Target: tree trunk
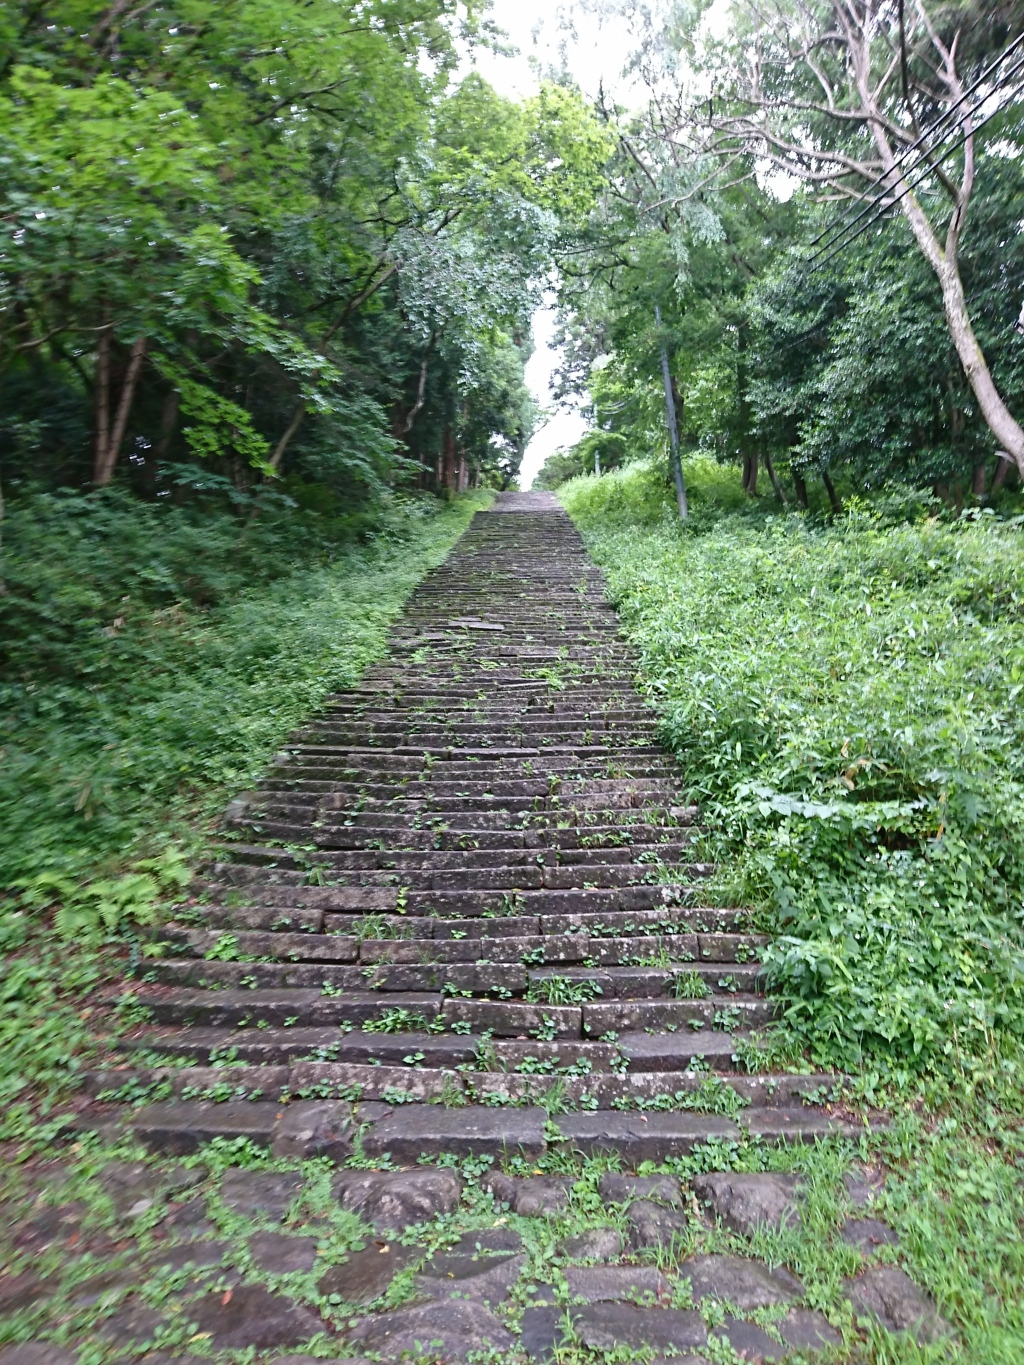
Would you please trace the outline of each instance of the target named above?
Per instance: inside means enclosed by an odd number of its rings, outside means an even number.
[[[990,497],[999,491],[1005,482],[1013,462],[1010,456],[1004,451],[997,452],[998,460],[990,491]]]
[[[110,437],[110,375],[111,353],[111,329],[109,323],[104,322],[99,333],[98,341],[95,389],[95,423],[93,469],[93,483],[99,485],[105,463]]]
[[[272,454],[269,461],[269,465],[274,474],[278,473],[287,447],[304,419],[306,409],[304,402],[297,405],[287,426]]]
[[[7,591],[6,584],[3,575],[3,530],[5,511],[5,507],[2,486],[2,482],[0,482],[0,597],[6,595]]]
[[[887,171],[897,174],[890,187],[904,190],[899,206],[907,220],[922,252],[933,268],[940,284],[949,333],[983,417],[996,440],[1014,459],[1020,472],[1024,475],[1024,430],[1009,411],[996,386],[972,326],[958,264],[959,237],[965,223],[973,185],[974,167],[974,140],[969,121],[964,150],[965,164],[963,186],[947,231],[945,248],[940,242],[916,194],[910,191],[896,164],[896,158],[879,119],[871,125],[875,142]],[[866,107],[873,110],[873,100],[865,98]],[[866,87],[861,86],[862,99],[867,95]]]
[[[443,437],[443,484],[449,495],[455,491],[456,464],[455,459],[455,439],[453,430],[450,424],[445,425]]]
[[[94,472],[94,482],[97,487],[107,487],[111,481],[120,453],[126,430],[134,395],[147,347],[147,337],[141,336],[134,342],[122,387],[112,432],[104,452],[97,449],[97,466]],[[109,395],[109,372],[107,390]]]
[[[460,453],[458,466],[457,487],[457,491],[461,493],[465,492],[468,487],[468,471],[464,453]]]
[[[833,512],[837,515],[841,515],[843,511],[843,506],[841,500],[838,495],[827,468],[822,468],[821,473],[822,479],[828,495]]]
[[[802,509],[806,510],[809,505],[808,493],[806,483],[803,475],[791,469],[791,475],[793,479],[796,495],[797,503]]]
[[[594,473],[595,477],[601,477],[601,470],[600,453],[598,449],[595,449],[594,460]]]
[[[980,500],[985,498],[987,470],[985,461],[981,461],[974,468],[972,483],[972,495]]]
[[[755,451],[744,456],[744,490],[750,497],[754,498],[758,497],[759,458],[758,453]]]
[[[765,466],[768,473],[777,498],[783,507],[788,506],[788,501],[776,471],[771,457],[769,453],[765,452],[764,459]]]
[[[165,397],[161,417],[161,432],[160,437],[153,449],[153,460],[159,462],[167,457],[176,430],[180,409],[180,392],[172,388]]]
[[[660,347],[660,358],[664,390],[669,441],[671,470],[676,492],[678,513],[681,521],[688,518],[688,499],[681,464],[678,417],[674,387],[666,348],[662,340]],[[660,308],[657,304],[655,310],[656,323],[660,332],[662,326]]]

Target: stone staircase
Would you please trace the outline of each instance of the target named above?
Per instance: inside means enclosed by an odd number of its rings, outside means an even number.
[[[633,689],[631,661],[601,581],[569,519],[550,494],[504,494],[474,521],[445,563],[419,586],[394,629],[387,656],[289,741],[260,788],[231,802],[224,826],[230,836],[141,969],[131,993],[150,1021],[121,1041],[123,1062],[89,1078],[98,1114],[124,1115],[154,1148],[184,1151],[213,1136],[250,1137],[282,1154],[367,1152],[414,1161],[421,1154],[518,1151],[535,1156],[557,1141],[586,1152],[614,1149],[630,1162],[688,1152],[696,1143],[750,1133],[768,1141],[864,1131],[836,1102],[837,1076],[747,1073],[772,1007],[762,991],[759,936],[742,908],[709,904],[701,885],[712,869],[695,857],[698,812],[680,796],[676,767],[656,742],[655,719]],[[147,1087],[153,1103],[122,1105]]]

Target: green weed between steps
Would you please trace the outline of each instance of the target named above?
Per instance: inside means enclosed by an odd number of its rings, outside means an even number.
[[[135,928],[153,920],[156,903],[180,889],[189,876],[188,864],[229,795],[254,784],[281,740],[333,690],[350,686],[383,648],[387,630],[418,580],[441,561],[487,493],[441,507],[434,501],[396,504],[359,543],[332,540],[315,518],[263,519],[248,534],[231,515],[141,504],[113,492],[85,497],[24,496],[12,502],[5,528],[4,594],[0,598],[0,950],[7,959],[0,991],[0,1137],[26,1135],[65,1087],[88,1050],[94,1015],[77,1004],[116,976],[124,963],[111,956],[110,945],[138,954]]]
[[[1024,532],[1020,518],[981,513],[956,521],[939,517],[918,493],[859,503],[834,522],[751,507],[725,469],[697,459],[687,468],[695,512],[686,528],[674,521],[661,472],[645,464],[566,485],[560,493],[600,565],[640,658],[641,679],[710,831],[708,852],[724,869],[709,893],[755,904],[778,935],[765,958],[789,1028],[820,1064],[861,1070],[864,1086],[923,1075],[998,1082],[1005,1099],[1021,1093],[1016,1070],[1024,1027]]]

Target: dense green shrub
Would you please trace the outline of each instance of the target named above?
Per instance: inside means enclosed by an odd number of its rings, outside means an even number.
[[[4,592],[0,597],[0,888],[44,874],[91,874],[152,851],[169,813],[190,817],[221,799],[225,788],[248,786],[284,735],[332,690],[349,685],[382,647],[387,627],[422,574],[443,557],[478,502],[466,498],[441,511],[434,497],[380,508],[356,541],[349,523],[278,505],[262,508],[255,524],[212,503],[204,508],[146,504],[109,490],[88,496],[24,495],[12,502],[5,525]]]
[[[641,653],[643,678],[693,793],[702,803],[718,856],[734,887],[770,912],[778,935],[768,961],[789,1022],[822,1065],[878,1063],[883,1070],[971,1070],[1009,1062],[1024,1031],[1024,552],[1020,520],[981,514],[954,522],[928,515],[920,497],[895,497],[874,508],[861,504],[836,523],[713,508],[712,467],[697,463],[688,470],[698,513],[686,529],[654,508],[661,477],[645,465],[567,485],[561,494],[609,578],[611,592]]]

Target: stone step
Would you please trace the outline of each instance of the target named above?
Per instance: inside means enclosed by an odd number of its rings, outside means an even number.
[[[544,865],[534,856],[509,865],[497,864],[492,854],[490,867],[440,867],[428,860],[420,860],[415,883],[424,890],[440,891],[513,890],[587,890],[664,884],[672,873],[672,885],[689,884],[714,872],[713,865],[697,863],[667,865],[649,860],[641,864],[623,860]],[[218,863],[210,869],[211,879],[216,885],[238,887],[329,885],[364,888],[398,886],[404,881],[397,870],[353,871],[334,867],[329,860],[319,860],[314,868],[284,868],[268,864]]]
[[[244,1059],[259,1046],[231,1042],[221,1050],[234,1060],[213,1065],[127,1065],[86,1073],[82,1088],[93,1097],[116,1103],[121,1096],[158,1091],[183,1099],[300,1101],[311,1097],[401,1103],[462,1098],[489,1104],[528,1104],[556,1100],[563,1109],[626,1111],[682,1111],[700,1109],[735,1115],[746,1109],[814,1108],[834,1102],[841,1089],[842,1077],[814,1075],[746,1076],[725,1070],[708,1071],[704,1054],[693,1052],[694,1067],[662,1071],[636,1069],[625,1072],[594,1064],[598,1051],[615,1052],[611,1046],[594,1045],[590,1054],[573,1057],[569,1048],[541,1054],[541,1044],[521,1045],[503,1055],[500,1043],[478,1040],[473,1048],[461,1046],[464,1040],[407,1035],[405,1041],[358,1034],[359,1046],[351,1041],[319,1044],[305,1056],[284,1044],[262,1050],[280,1057],[278,1062],[249,1063]],[[197,1057],[204,1049],[198,1045],[192,1050]]]
[[[768,941],[765,936],[697,933],[615,938],[593,938],[585,934],[540,934],[450,938],[411,937],[420,925],[419,921],[389,922],[387,938],[316,932],[295,932],[286,927],[272,931],[197,929],[170,922],[155,937],[176,954],[209,960],[268,961],[355,963],[504,962],[542,967],[554,964],[575,964],[583,968],[662,966],[698,970],[710,979],[719,967],[729,967],[732,976],[757,975],[759,951]],[[381,926],[357,926],[380,931]]]
[[[280,935],[290,943],[301,940],[304,946],[277,950],[273,960],[247,961],[208,960],[202,956],[147,959],[144,980],[166,985],[203,986],[215,990],[252,985],[258,987],[319,987],[345,993],[366,990],[381,992],[434,991],[462,996],[524,996],[557,1002],[560,997],[595,998],[611,1001],[691,1000],[719,994],[742,1000],[740,993],[757,991],[761,970],[758,965],[693,962],[687,959],[656,967],[604,965],[600,967],[566,966],[535,968],[505,960],[450,961],[440,956],[433,961],[356,960],[354,942],[324,936]]]
[[[169,1101],[122,1112],[126,1123],[146,1146],[159,1153],[185,1155],[216,1139],[243,1139],[283,1156],[314,1155],[333,1148],[351,1151],[353,1129],[361,1131],[361,1150],[372,1159],[388,1153],[395,1163],[413,1165],[422,1157],[486,1155],[496,1159],[517,1155],[536,1162],[549,1150],[616,1155],[629,1167],[688,1153],[712,1140],[737,1141],[746,1133],[766,1143],[812,1142],[826,1135],[856,1140],[869,1131],[869,1124],[805,1106],[751,1107],[734,1120],[717,1115],[685,1112],[621,1112],[612,1110],[555,1114],[550,1138],[547,1111],[539,1106],[466,1105],[463,1096],[452,1096],[464,1101],[455,1105],[306,1100],[287,1104],[256,1102]],[[90,1120],[79,1118],[72,1128],[82,1132]]]
[[[662,912],[695,905],[701,888],[685,883],[563,890],[519,888],[510,894],[484,891],[414,890],[391,887],[311,885],[256,881],[240,887],[224,882],[198,882],[196,891],[211,900],[256,907],[319,908],[326,911],[365,914],[377,911],[394,912],[399,905],[407,914],[443,917],[500,918],[506,914],[543,915],[635,913],[655,909]]]
[[[351,935],[361,939],[371,935],[394,938],[486,938],[537,935],[584,935],[596,940],[645,937],[651,952],[658,950],[654,940],[661,935],[692,934],[743,934],[749,927],[749,913],[741,908],[675,907],[670,909],[633,912],[603,912],[545,916],[520,914],[505,916],[438,919],[427,916],[371,911],[335,912],[314,907],[196,905],[180,908],[199,926],[209,929]],[[592,956],[601,951],[592,944],[587,951]]]
[[[225,844],[214,850],[223,860],[211,863],[206,873],[213,879],[235,880],[237,868],[293,867],[308,872],[311,866],[329,869],[332,875],[378,875],[393,869],[428,873],[451,869],[512,868],[526,865],[553,868],[565,868],[583,865],[632,865],[642,868],[660,865],[675,865],[693,836],[689,831],[682,831],[677,840],[669,844],[638,844],[601,848],[536,850],[522,846],[483,850],[470,848],[462,850],[408,849],[299,852],[261,845]]]
[[[404,1009],[428,1022],[439,1019],[447,1030],[490,1031],[497,1037],[602,1039],[610,1033],[639,1032],[649,1028],[665,1031],[712,1029],[732,1033],[770,1023],[773,1011],[770,1001],[755,997],[716,993],[699,1000],[673,999],[592,1001],[582,1005],[543,1004],[517,999],[498,1000],[439,995],[439,991],[346,989],[325,994],[322,988],[277,986],[236,987],[225,984],[222,975],[215,990],[196,986],[140,986],[131,996],[157,1024],[236,1028],[243,1022],[269,1026],[317,1026],[360,1025]]]
[[[792,1076],[747,1076],[737,1071],[737,1051],[748,1036],[704,1030],[654,1036],[644,1033],[623,1033],[613,1044],[571,1039],[554,1042],[408,1030],[388,1033],[294,1026],[290,1028],[190,1028],[171,1036],[144,1034],[117,1043],[117,1049],[130,1057],[136,1051],[189,1063],[175,1086],[175,1094],[195,1086],[199,1069],[244,1088],[281,1089],[288,1079],[277,1073],[302,1063],[332,1063],[421,1072],[466,1069],[488,1074],[586,1079],[598,1075],[629,1082],[620,1093],[658,1095],[688,1073],[697,1083],[709,1071],[728,1077],[729,1084],[751,1104],[774,1105],[790,1103],[797,1094],[806,1099],[819,1098],[839,1081],[819,1074]],[[153,1073],[154,1065],[131,1065],[133,1078]],[[157,1079],[174,1078],[174,1068],[157,1068]]]

